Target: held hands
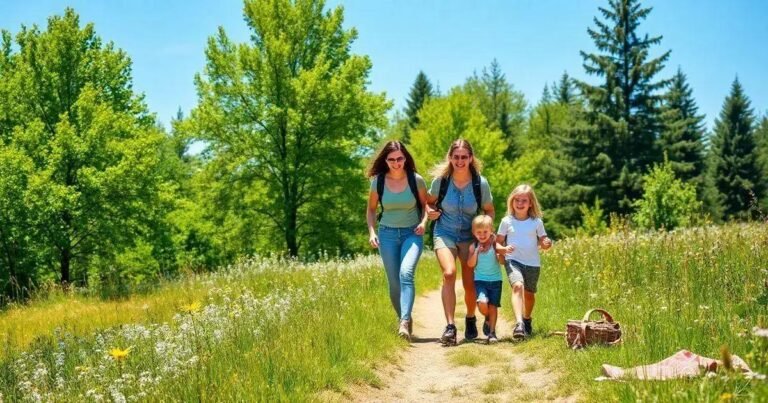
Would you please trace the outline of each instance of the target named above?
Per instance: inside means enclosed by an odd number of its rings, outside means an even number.
[[[426,224],[422,222],[414,229],[414,233],[419,236],[424,235],[425,231],[425,228]]]
[[[514,247],[516,246],[509,244],[511,245],[506,245],[503,249],[504,253],[508,254],[514,252],[516,248]]]
[[[542,238],[540,242],[541,248],[544,250],[548,250],[552,245],[552,240],[545,236],[545,237]]]
[[[433,208],[429,206],[427,206],[427,213],[428,219],[433,221],[438,219],[441,215],[441,211]]]

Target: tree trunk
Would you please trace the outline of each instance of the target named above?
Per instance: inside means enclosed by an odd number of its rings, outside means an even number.
[[[71,252],[69,247],[62,249],[60,257],[61,281],[62,286],[66,288],[70,282],[70,270]]]

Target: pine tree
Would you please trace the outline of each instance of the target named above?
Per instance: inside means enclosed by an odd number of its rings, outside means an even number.
[[[464,86],[464,90],[477,102],[486,119],[488,128],[492,130],[499,129],[504,135],[505,140],[508,145],[506,157],[511,159],[515,157],[514,153],[517,148],[515,145],[523,131],[523,127],[525,120],[526,102],[522,93],[515,90],[505,77],[497,60],[494,59],[489,68],[483,68],[481,76],[474,75],[468,79]]]
[[[744,93],[741,85],[737,78],[732,85],[730,94],[726,97],[720,114],[715,123],[715,134],[712,140],[712,153],[714,168],[714,182],[719,192],[724,211],[724,218],[746,218],[756,215],[756,202],[762,199],[764,193],[760,168],[758,162],[757,145],[754,137],[755,133],[754,115],[749,100]]]
[[[560,103],[565,104],[572,104],[578,101],[575,87],[573,79],[569,76],[567,72],[564,72],[559,81],[553,85],[553,92],[555,100]]]
[[[402,141],[408,144],[410,135],[410,130],[416,128],[420,122],[418,114],[427,100],[435,95],[432,85],[426,75],[423,71],[419,71],[409,93],[405,110],[406,115],[409,123],[408,127],[404,131]]]
[[[703,141],[705,132],[703,120],[705,116],[697,114],[698,108],[693,97],[691,89],[686,81],[686,77],[682,70],[678,69],[664,98],[661,117],[663,125],[663,130],[659,139],[659,148],[666,154],[675,177],[685,182],[693,181],[700,196],[704,170],[704,145]]]
[[[589,112],[586,117],[591,127],[579,135],[582,144],[572,150],[574,156],[591,166],[591,175],[579,175],[585,180],[584,184],[597,193],[584,202],[591,202],[595,195],[603,200],[607,212],[629,213],[632,207],[632,200],[641,197],[641,177],[660,156],[656,149],[656,139],[660,131],[659,108],[661,97],[656,93],[668,84],[668,80],[655,81],[654,77],[660,72],[669,56],[669,50],[649,61],[649,54],[652,46],[660,44],[662,36],[651,37],[637,33],[641,21],[651,12],[651,8],[642,8],[637,0],[609,0],[610,8],[599,8],[604,20],[594,19],[595,29],[589,27],[588,32],[600,53],[581,52],[584,62],[583,66],[588,74],[604,78],[600,85],[593,85],[580,81],[575,82],[588,104]]]

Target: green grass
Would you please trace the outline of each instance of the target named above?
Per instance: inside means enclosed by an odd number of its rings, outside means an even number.
[[[393,352],[407,345],[396,336],[397,321],[389,303],[385,276],[378,256],[353,260],[311,264],[265,259],[248,260],[215,274],[189,277],[180,282],[168,284],[155,293],[119,302],[105,302],[83,296],[62,295],[0,314],[0,327],[6,331],[3,356],[0,362],[0,391],[2,400],[11,401],[39,397],[43,400],[68,401],[119,400],[123,398],[158,401],[230,401],[307,400],[323,389],[341,391],[345,385],[356,382],[379,383],[372,369],[375,363],[393,359]],[[417,288],[420,292],[436,288],[440,278],[434,259],[426,253],[417,271]],[[110,349],[130,349],[126,359],[117,360],[110,356]],[[63,321],[54,317],[70,308],[72,312]]]
[[[669,233],[621,233],[586,239],[570,239],[556,243],[552,250],[544,253],[537,303],[533,317],[536,336],[525,344],[525,349],[541,359],[543,364],[564,373],[555,392],[561,396],[576,394],[584,400],[617,400],[622,401],[655,400],[715,401],[723,397],[759,401],[768,399],[768,381],[746,380],[737,374],[721,373],[717,377],[670,381],[594,382],[594,378],[600,376],[602,363],[628,367],[656,362],[682,349],[719,359],[721,346],[742,357],[755,372],[768,373],[768,343],[751,335],[753,326],[768,327],[768,288],[764,285],[768,275],[768,228],[765,224],[734,225],[681,230]],[[580,351],[571,351],[565,347],[562,336],[545,337],[550,331],[563,331],[567,319],[579,319],[591,307],[605,307],[622,325],[625,340],[622,346],[611,348],[596,347]],[[503,313],[510,318],[511,312],[508,305]]]

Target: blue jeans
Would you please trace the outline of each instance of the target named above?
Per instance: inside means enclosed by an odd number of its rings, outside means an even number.
[[[417,263],[423,250],[423,237],[414,233],[415,226],[406,228],[396,228],[379,225],[378,235],[379,241],[379,249],[385,269],[389,285],[389,292],[392,305],[401,320],[410,320],[415,296],[414,276]]]

